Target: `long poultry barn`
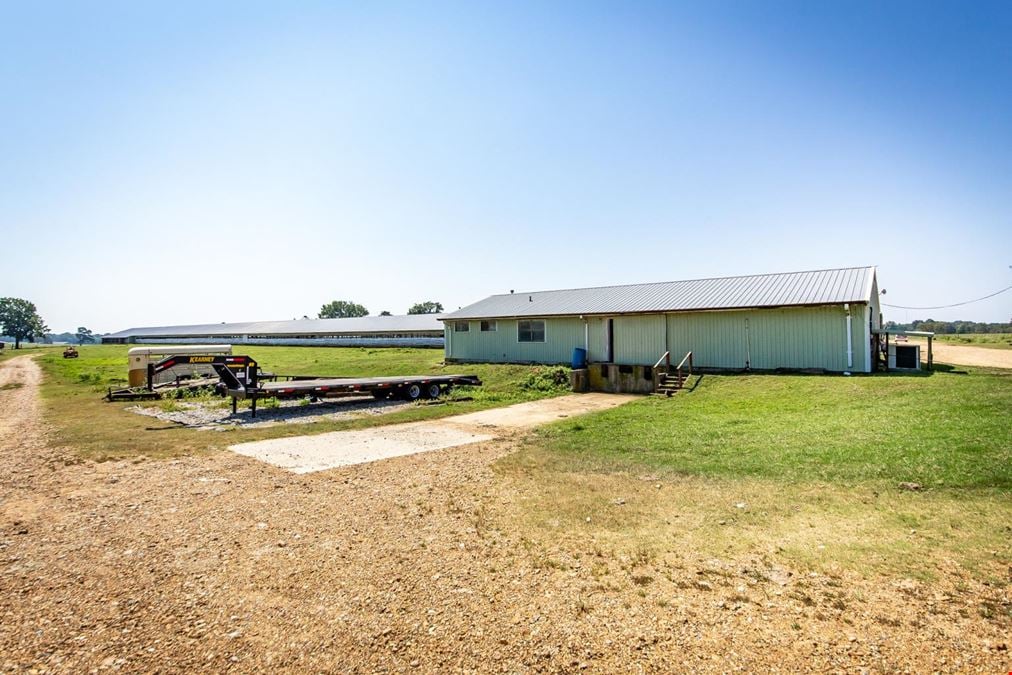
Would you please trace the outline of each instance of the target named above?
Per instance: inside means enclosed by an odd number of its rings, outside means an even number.
[[[435,314],[375,316],[349,318],[207,324],[132,328],[101,337],[103,344],[216,344],[220,343],[237,344],[388,347],[444,347],[443,326]]]
[[[576,349],[591,364],[614,364],[628,374],[640,365],[644,381],[652,377],[648,368],[666,356],[678,360],[691,351],[696,368],[750,370],[804,370],[870,372],[881,318],[875,267],[849,268],[588,288],[494,295],[441,317],[445,327],[445,352],[448,361],[558,364],[570,363]]]

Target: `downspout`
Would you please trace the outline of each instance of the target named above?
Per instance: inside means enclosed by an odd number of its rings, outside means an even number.
[[[583,317],[585,331],[585,344],[584,348],[587,356],[587,360],[589,363],[589,320],[587,317]]]
[[[867,305],[865,313],[866,318],[865,327],[865,365],[864,372],[872,372],[872,332],[873,310],[872,305]]]
[[[749,324],[749,320],[746,316],[745,321],[746,351],[746,362],[745,367],[746,371],[750,371],[751,367],[750,364],[751,360],[750,355],[750,337]]]
[[[847,359],[848,369],[853,369],[853,355],[852,332],[852,318],[849,303],[844,303],[844,309],[847,313],[846,318],[847,346]]]

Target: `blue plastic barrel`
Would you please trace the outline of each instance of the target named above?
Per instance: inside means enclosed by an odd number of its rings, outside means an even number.
[[[586,367],[587,359],[587,353],[585,349],[577,347],[573,349],[572,360],[572,369],[581,369]]]

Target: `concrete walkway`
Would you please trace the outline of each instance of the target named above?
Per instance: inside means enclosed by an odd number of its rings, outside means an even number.
[[[570,395],[429,421],[383,426],[360,430],[331,432],[321,434],[264,440],[230,446],[230,450],[297,473],[306,473],[487,441],[512,430],[535,427],[569,417],[611,408],[639,398],[631,395],[592,393]]]

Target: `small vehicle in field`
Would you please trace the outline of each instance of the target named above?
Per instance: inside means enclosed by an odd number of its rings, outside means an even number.
[[[63,352],[63,358],[67,359],[68,358],[78,358],[79,354],[76,348],[72,346],[68,346]]]

